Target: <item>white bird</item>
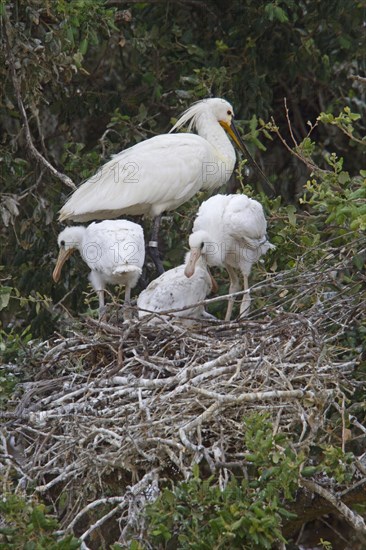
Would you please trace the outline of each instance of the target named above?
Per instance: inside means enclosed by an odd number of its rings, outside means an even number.
[[[216,319],[215,317],[206,312],[203,305],[196,305],[200,302],[203,301],[212,290],[217,290],[217,285],[209,272],[204,258],[199,258],[197,262],[195,271],[191,278],[187,278],[184,272],[191,253],[187,253],[185,261],[186,263],[169,270],[161,275],[150,283],[146,289],[141,292],[136,303],[139,309],[139,319],[155,313],[184,308],[188,306],[193,306],[190,308],[175,312],[171,314],[175,317],[179,317],[181,322],[187,325],[194,324],[197,320],[212,319]],[[154,318],[152,322],[156,322],[159,320]]]
[[[143,231],[140,225],[126,220],[106,220],[102,222],[95,222],[86,227],[82,226],[71,226],[64,229],[58,236],[59,254],[53,273],[53,278],[55,282],[59,281],[63,265],[75,250],[79,251],[84,261],[90,268],[89,280],[94,289],[98,293],[99,301],[99,313],[101,317],[104,309],[104,293],[107,283],[125,285],[125,304],[130,302],[131,289],[136,285],[141,274],[145,256],[145,247]]]
[[[146,215],[154,218],[154,228],[150,245],[152,256],[160,272],[164,271],[157,252],[157,240],[161,214],[166,211],[174,210],[201,190],[214,190],[226,183],[232,174],[236,160],[235,151],[226,133],[227,132],[242,151],[248,153],[246,148],[239,135],[233,122],[234,113],[231,104],[221,98],[211,98],[197,102],[185,111],[170,131],[176,130],[187,124],[189,133],[194,128],[199,135],[193,133],[163,134],[143,141],[119,153],[99,169],[97,173],[82,184],[72,195],[60,211],[59,221],[72,220],[76,222],[84,222],[97,219],[115,218],[124,215]]]
[[[240,284],[236,269],[240,268],[243,278],[243,290],[249,290],[248,279],[253,264],[271,248],[275,248],[266,238],[267,225],[262,206],[259,202],[244,195],[224,195],[218,194],[203,202],[198,211],[189,240],[191,254],[185,270],[186,277],[190,277],[194,274],[196,261],[203,255],[208,265],[223,267],[227,270],[230,280],[229,294],[240,291]],[[250,304],[250,297],[247,291],[243,296],[240,308],[240,315],[247,314]],[[234,301],[232,297],[228,304],[225,320],[230,320]]]

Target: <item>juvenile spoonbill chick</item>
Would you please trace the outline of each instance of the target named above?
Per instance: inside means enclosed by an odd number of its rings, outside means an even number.
[[[270,249],[275,247],[267,240],[267,224],[262,206],[259,202],[242,194],[233,195],[225,195],[217,194],[202,203],[198,211],[189,240],[191,254],[184,272],[189,279],[195,272],[196,263],[200,257],[204,257],[208,266],[224,267],[228,272],[230,281],[229,294],[239,292],[241,288],[237,270],[241,272],[243,279],[243,290],[247,291],[243,296],[240,307],[240,316],[247,315],[250,305],[249,285],[248,280],[253,264]],[[234,300],[232,297],[228,303],[225,319],[227,322],[231,318]]]
[[[131,289],[136,285],[141,274],[145,256],[145,248],[143,231],[140,225],[126,220],[107,220],[100,222],[95,222],[87,226],[71,226],[64,229],[58,236],[59,255],[53,273],[53,280],[58,283],[63,266],[74,251],[78,250],[82,258],[90,269],[89,280],[94,289],[98,293],[99,303],[99,315],[102,316],[105,304],[104,293],[107,284],[121,285],[125,287],[125,303],[130,304]]]
[[[188,306],[192,306],[187,309],[170,314],[175,317],[179,318],[181,322],[187,325],[191,325],[200,320],[216,320],[215,317],[207,313],[203,305],[196,305],[200,302],[203,301],[212,290],[216,291],[217,287],[216,283],[209,273],[204,257],[197,259],[195,272],[191,278],[187,278],[184,273],[191,254],[187,253],[185,261],[186,263],[169,270],[161,275],[150,283],[146,289],[141,292],[138,298],[137,303],[140,318],[156,313],[183,308]],[[159,318],[153,318],[152,323],[157,322]],[[167,314],[164,318],[170,318]]]

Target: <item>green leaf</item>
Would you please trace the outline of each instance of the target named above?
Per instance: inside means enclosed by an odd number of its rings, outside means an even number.
[[[297,514],[293,513],[286,509],[279,506],[278,511],[281,515],[287,519],[293,519],[297,518]]]
[[[88,49],[88,46],[89,42],[87,38],[84,38],[81,42],[79,47],[79,51],[80,51],[82,55],[85,55]]]
[[[4,309],[8,306],[11,294],[11,293],[13,289],[12,287],[2,286],[0,288],[0,311]]]
[[[355,200],[365,198],[366,192],[366,186],[362,186],[362,187],[352,192],[348,195],[348,198],[351,200]]]
[[[338,180],[340,184],[345,184],[349,182],[350,180],[350,176],[348,172],[346,171],[341,171],[339,175],[338,176]]]
[[[274,9],[275,7],[273,3],[270,3],[265,6],[265,13],[270,21],[273,21],[275,14]]]
[[[288,220],[291,226],[296,226],[297,221],[296,216],[296,207],[293,205],[288,205],[286,209],[287,210]]]
[[[317,467],[313,466],[305,466],[301,471],[301,475],[304,477],[310,477],[316,473],[317,471]]]
[[[266,151],[267,149],[264,145],[257,137],[253,136],[251,136],[251,141],[262,151]]]
[[[34,508],[31,515],[32,522],[36,530],[39,530],[44,527],[45,521],[46,519],[44,513],[44,506],[40,505]]]
[[[281,7],[277,6],[275,6],[274,9],[274,16],[279,22],[283,23],[288,21],[288,17],[286,13]]]
[[[363,269],[365,260],[363,256],[361,255],[357,255],[353,257],[353,262],[357,269],[361,270]]]
[[[272,455],[272,461],[274,464],[278,464],[280,460],[281,456],[282,455],[278,452],[274,452]]]

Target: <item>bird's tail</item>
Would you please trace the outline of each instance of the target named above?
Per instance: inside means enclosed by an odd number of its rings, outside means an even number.
[[[276,246],[271,243],[270,242],[267,237],[268,236],[265,236],[259,239],[254,239],[247,236],[246,235],[243,239],[246,248],[253,251],[256,251],[259,255],[260,256],[266,253],[268,250],[277,248],[276,247]]]
[[[140,276],[142,272],[142,269],[139,267],[135,265],[129,264],[123,264],[125,265],[120,265],[116,267],[113,271],[113,274],[118,274],[131,272],[138,273]]]

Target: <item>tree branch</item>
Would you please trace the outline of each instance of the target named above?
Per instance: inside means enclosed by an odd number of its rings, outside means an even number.
[[[72,180],[67,176],[59,171],[53,166],[49,162],[37,149],[34,145],[25,108],[21,94],[21,87],[19,79],[16,73],[15,65],[15,61],[10,40],[11,26],[5,9],[3,16],[3,26],[5,42],[6,46],[7,58],[9,65],[13,87],[18,106],[23,124],[26,141],[26,147],[31,155],[54,176],[60,180],[66,185],[75,191],[76,186]]]
[[[360,82],[366,85],[366,78],[359,75],[350,75],[348,78],[352,80]]]
[[[327,489],[323,487],[311,480],[300,478],[300,483],[303,487],[316,494],[320,496],[330,503],[340,514],[354,529],[357,532],[366,535],[366,525],[364,519],[357,513],[353,511],[333,494]]]

